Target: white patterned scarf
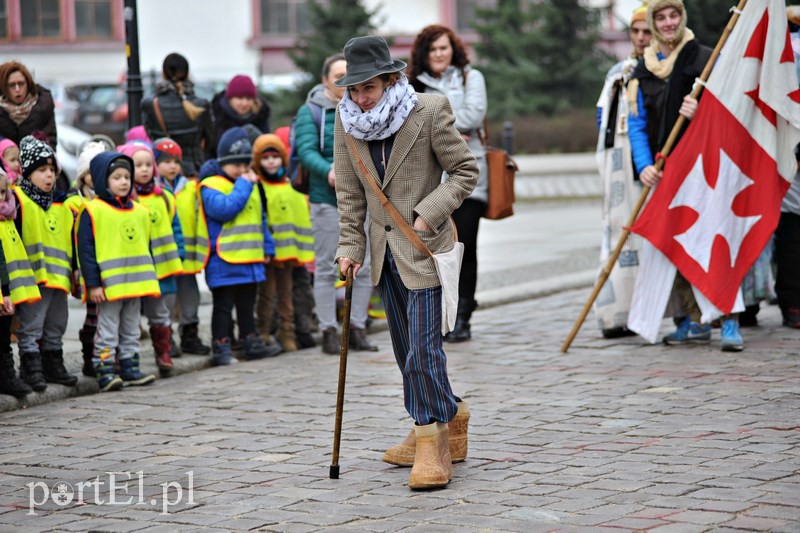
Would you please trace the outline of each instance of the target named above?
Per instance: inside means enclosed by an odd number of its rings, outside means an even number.
[[[347,90],[339,105],[340,116],[345,132],[360,140],[368,141],[383,140],[395,134],[400,128],[418,102],[418,96],[405,75],[401,75],[397,82],[387,88],[383,96],[376,106],[365,112],[353,101]]]

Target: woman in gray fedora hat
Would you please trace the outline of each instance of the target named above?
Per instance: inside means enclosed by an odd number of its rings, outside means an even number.
[[[374,183],[433,254],[446,252],[454,248],[454,229],[450,216],[475,187],[479,170],[474,156],[454,126],[455,118],[446,96],[417,94],[404,75],[405,62],[392,59],[386,41],[378,35],[352,38],[344,47],[348,73],[335,84],[348,88],[338,107],[334,136],[334,153],[337,200],[340,217],[340,236],[336,257],[343,273],[352,265],[357,275],[366,254],[365,218],[369,212],[370,272],[372,282],[378,289],[386,310],[395,357],[403,377],[405,407],[416,424],[403,443],[388,449],[384,461],[412,468],[408,482],[412,490],[445,487],[451,478],[451,462],[463,461],[467,452],[468,407],[451,391],[442,342],[442,289],[433,258],[417,249],[382,204]],[[448,173],[445,182],[441,181],[443,170]]]

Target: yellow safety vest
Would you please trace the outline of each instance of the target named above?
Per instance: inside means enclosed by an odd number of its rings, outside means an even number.
[[[197,180],[188,179],[185,186],[176,196],[177,211],[182,230],[186,257],[183,261],[183,269],[185,274],[194,274],[200,272],[203,268],[203,258],[208,245],[208,240],[197,236],[198,188]]]
[[[182,262],[180,258],[178,246],[173,232],[172,221],[176,213],[175,200],[171,192],[162,190],[162,194],[139,194],[138,201],[148,209],[150,224],[150,244],[152,256],[155,266],[158,280],[183,273]]]
[[[13,220],[2,220],[0,224],[0,237],[9,277],[10,298],[13,304],[36,302],[42,298],[23,243]]]
[[[264,261],[264,235],[262,223],[262,211],[260,195],[258,187],[253,187],[251,194],[243,210],[236,215],[233,219],[224,223],[220,232],[217,237],[216,248],[217,255],[226,262],[237,264],[260,263]],[[234,185],[230,180],[220,176],[205,178],[198,187],[199,206],[197,232],[198,237],[205,239],[208,244],[203,252],[203,267],[207,264],[210,254],[210,243],[207,222],[202,200],[202,187],[207,187],[227,195],[232,192]]]
[[[26,252],[37,283],[42,284],[49,288],[70,292],[72,283],[72,255],[73,245],[72,234],[74,218],[69,208],[60,203],[52,203],[49,209],[45,211],[24,193],[21,187],[16,189],[20,202],[24,226],[22,237]]]
[[[76,217],[84,207],[88,200],[77,194],[68,197],[64,200],[63,204],[69,208],[73,214],[74,217]]]
[[[110,301],[148,296],[160,296],[160,289],[155,267],[150,250],[150,234],[151,228],[149,212],[143,205],[134,202],[132,210],[117,209],[99,198],[88,202],[78,218],[90,215],[95,242],[96,258],[99,267],[106,298]],[[84,280],[84,295],[87,293]]]
[[[264,189],[268,203],[267,208],[268,224],[275,243],[275,261],[292,261],[303,264],[312,262],[315,258],[314,249],[314,240],[312,230],[309,205],[305,196],[294,189],[289,182],[275,183],[261,181],[261,185]]]

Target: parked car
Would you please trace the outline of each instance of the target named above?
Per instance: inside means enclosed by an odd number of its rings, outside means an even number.
[[[78,107],[78,102],[72,98],[68,93],[68,88],[62,83],[55,81],[44,80],[37,82],[50,91],[54,101],[56,124],[73,124]]]
[[[90,134],[67,124],[61,123],[57,123],[58,144],[57,145],[56,156],[64,174],[69,178],[70,185],[76,180],[76,176],[78,157],[81,149],[91,138]]]
[[[124,86],[112,83],[94,83],[69,86],[67,90],[70,97],[78,102],[78,107],[71,125],[87,132],[107,135],[120,144],[124,142],[124,135],[127,128],[128,111],[127,96]]]

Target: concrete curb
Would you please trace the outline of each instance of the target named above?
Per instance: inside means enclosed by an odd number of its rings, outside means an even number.
[[[595,270],[587,270],[563,275],[553,278],[544,279],[482,291],[475,294],[479,304],[479,311],[513,303],[542,297],[563,291],[591,286],[594,282],[597,274]],[[74,388],[56,384],[49,384],[45,392],[28,394],[25,398],[19,400],[9,395],[0,395],[0,412],[12,411],[45,404],[67,398],[100,393],[96,380],[82,375]],[[210,356],[185,355],[174,360],[174,368],[171,372],[170,377],[176,376],[212,367]],[[141,366],[143,372],[158,375],[152,350],[143,350]],[[369,329],[370,333],[388,331],[388,323],[384,320],[373,322]],[[210,305],[210,293],[207,299],[203,297],[201,305]]]

